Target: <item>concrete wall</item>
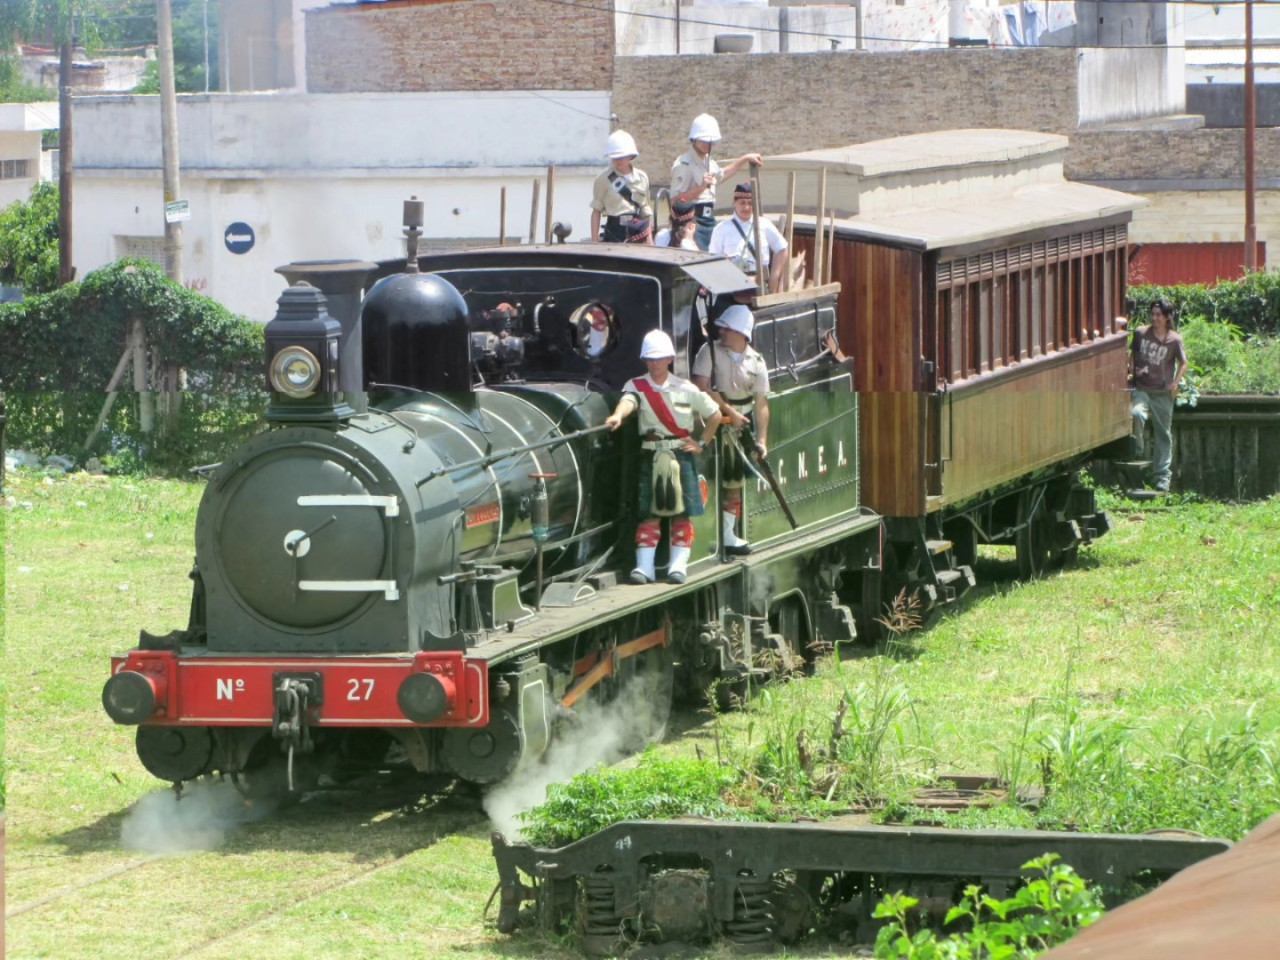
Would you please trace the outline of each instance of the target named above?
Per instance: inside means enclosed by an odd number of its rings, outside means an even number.
[[[177,98],[183,170],[201,169],[301,173],[361,168],[381,176],[389,170],[544,167],[548,162],[562,165],[601,164],[602,145],[608,134],[609,94],[571,91],[551,94],[524,93],[350,94],[343,95],[193,94]],[[124,96],[77,99],[76,168],[131,169],[159,168],[161,151],[160,114],[157,97]]]
[[[307,88],[316,93],[510,90],[608,90],[612,88],[614,22],[609,3],[601,7],[576,3],[548,3],[541,0],[507,0],[500,4],[478,0],[454,0],[445,3],[336,6],[306,12]]]
[[[299,85],[295,70],[296,32],[294,26],[294,0],[220,0],[219,37],[220,74],[222,90],[232,92],[293,89]]]
[[[618,56],[657,56],[714,53],[715,36],[727,34],[751,34],[752,40],[751,53],[794,53],[831,51],[833,40],[839,49],[856,49],[857,43],[858,4],[854,3],[828,6],[750,6],[680,5],[679,50],[676,41],[677,0],[616,0],[615,43]]]
[[[1215,82],[1211,84],[1187,84],[1187,112],[1203,115],[1205,127],[1222,127],[1235,128],[1244,126],[1244,93],[1243,84]],[[1256,123],[1263,127],[1280,126],[1280,84],[1268,83],[1255,86],[1257,112]]]
[[[1185,191],[1171,190],[1143,194],[1150,204],[1136,212],[1129,234],[1132,243],[1175,243],[1244,242],[1244,190],[1210,191]],[[1268,243],[1268,259],[1275,264],[1278,254],[1269,247],[1280,238],[1280,190],[1258,191],[1255,203],[1259,239]]]
[[[1138,48],[1096,47],[1079,49],[1078,70],[1079,100],[1079,124],[1083,126],[1186,113],[1186,81],[1182,51],[1161,47]]]

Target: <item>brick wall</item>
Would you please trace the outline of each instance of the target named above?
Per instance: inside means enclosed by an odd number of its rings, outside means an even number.
[[[1159,131],[1079,131],[1071,134],[1071,145],[1066,158],[1066,173],[1069,178],[1087,180],[1138,180],[1149,179],[1230,180],[1243,178],[1244,148],[1244,131],[1237,129],[1202,129],[1193,130]],[[1274,177],[1280,169],[1280,128],[1258,128],[1255,139],[1256,168],[1260,177]]]
[[[326,7],[306,14],[308,90],[319,93],[358,92],[419,92],[517,90],[610,90],[613,85],[614,24],[611,10],[584,5],[551,3],[543,0],[503,0],[489,3],[476,0],[396,0],[378,5]]]
[[[716,155],[729,158],[745,152],[780,153],[839,146],[907,134],[968,127],[1000,127],[1073,134],[1078,116],[1076,51],[1065,47],[1011,50],[938,50],[898,53],[831,53],[618,58],[615,63],[614,108],[622,126],[635,136],[642,155],[640,164],[656,183],[667,183],[671,162],[688,147],[687,134],[692,117],[705,111],[717,116],[725,137]]]
[[[1103,131],[1078,129],[1077,51],[1068,47],[1009,50],[945,50],[870,54],[842,53],[617,58],[615,66],[614,109],[623,127],[635,136],[642,154],[640,164],[657,184],[667,183],[671,161],[687,148],[688,123],[704,110],[718,117],[725,138],[716,153],[722,158],[754,150],[767,154],[833,147],[902,135],[965,127],[1003,127],[1064,134],[1072,139],[1065,164],[1068,178],[1101,180],[1230,179],[1243,177],[1242,131],[1228,129]],[[1263,178],[1280,172],[1280,129],[1258,129],[1257,168]]]

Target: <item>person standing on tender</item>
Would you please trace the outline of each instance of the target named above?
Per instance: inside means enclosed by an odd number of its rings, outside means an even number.
[[[628,228],[632,220],[652,221],[653,213],[648,175],[633,165],[638,153],[634,139],[624,131],[616,131],[607,138],[605,154],[610,161],[610,168],[597,177],[593,185],[590,237],[593,241],[601,238],[600,229],[602,215],[604,219],[603,241],[621,243],[630,241]]]
[[[770,220],[762,216],[760,222],[763,251],[756,252],[753,217],[754,205],[751,183],[741,183],[734,190],[734,216],[716,226],[712,234],[708,252],[730,258],[746,274],[754,279],[761,268],[768,272],[768,290],[776,292],[782,289],[782,282],[788,261],[788,247],[786,239]]]
[[[1144,433],[1147,420],[1152,420],[1154,436],[1151,471],[1157,491],[1169,491],[1171,479],[1172,444],[1172,417],[1179,386],[1187,368],[1185,347],[1181,336],[1173,330],[1174,310],[1166,301],[1157,301],[1150,309],[1151,324],[1134,330],[1130,346],[1130,360],[1133,386],[1132,413],[1139,457],[1144,457]]]
[[[673,165],[670,177],[671,202],[693,203],[697,227],[694,237],[698,248],[704,251],[708,249],[715,223],[716,186],[725,179],[730,179],[747,163],[763,164],[763,158],[757,153],[749,153],[735,159],[722,167],[711,155],[714,144],[722,138],[717,120],[708,114],[701,114],[693,120],[689,134],[691,148],[679,157]]]
[[[767,457],[767,439],[769,427],[769,378],[766,360],[751,346],[754,323],[754,316],[746,305],[734,304],[717,318],[718,340],[701,346],[692,368],[694,384],[707,391],[716,402],[723,418],[731,430],[737,431],[753,420],[757,454]],[[744,466],[728,432],[721,432],[726,442],[722,446],[721,468],[722,504],[722,544],[727,555],[748,555],[752,545],[735,530],[742,513],[742,495],[745,478]]]
[[[695,456],[713,439],[722,418],[713,399],[688,381],[669,371],[676,354],[670,336],[656,329],[645,335],[640,355],[649,370],[646,375],[629,380],[623,387],[623,397],[605,422],[614,432],[631,413],[638,410],[642,454],[640,461],[637,516],[641,519],[636,532],[636,564],[630,575],[631,583],[644,584],[656,581],[655,554],[661,538],[661,517],[671,517],[668,582],[684,583],[695,535],[690,517],[703,515],[704,507]],[[701,439],[692,438],[696,415],[704,421]]]

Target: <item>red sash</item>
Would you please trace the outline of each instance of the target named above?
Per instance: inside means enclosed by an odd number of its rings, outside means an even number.
[[[633,380],[637,387],[644,396],[658,420],[674,438],[682,439],[690,436],[689,431],[682,428],[678,425],[673,414],[659,393],[643,377]]]

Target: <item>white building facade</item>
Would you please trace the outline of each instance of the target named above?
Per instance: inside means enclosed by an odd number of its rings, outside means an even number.
[[[534,92],[391,94],[199,94],[179,97],[181,197],[189,202],[190,218],[183,227],[183,263],[185,284],[253,319],[269,321],[284,283],[274,268],[293,261],[340,259],[380,260],[403,256],[402,203],[413,194],[427,203],[423,248],[431,249],[433,239],[453,245],[529,241],[534,180],[541,180],[535,235],[541,241],[547,212],[547,165],[555,165],[552,217],[573,224],[575,238],[586,235],[592,181],[605,167],[601,149],[609,131],[609,92]],[[164,233],[159,98],[143,96],[76,98],[74,260],[80,276],[124,256],[144,256],[163,263]],[[500,213],[504,186],[507,204],[505,228]]]
[[[42,135],[45,130],[59,129],[59,108],[56,102],[39,102],[28,104],[0,103],[0,209],[18,201],[26,201],[37,181],[50,179],[53,175],[50,152],[42,150]]]

